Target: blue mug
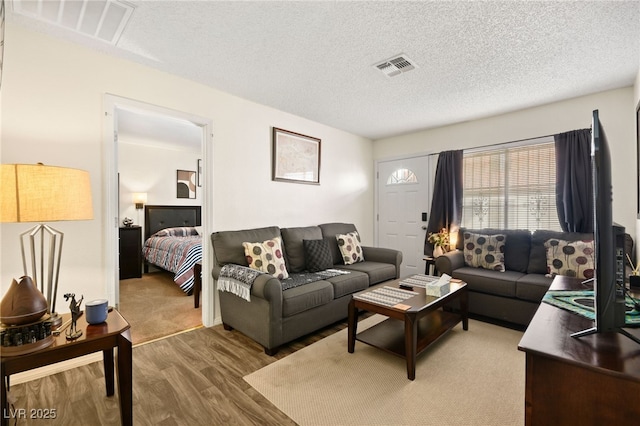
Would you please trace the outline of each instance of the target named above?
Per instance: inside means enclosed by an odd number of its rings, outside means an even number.
[[[108,301],[105,299],[97,299],[99,300],[94,300],[85,304],[86,316],[86,320],[88,324],[99,324],[105,322],[107,318],[108,312]]]

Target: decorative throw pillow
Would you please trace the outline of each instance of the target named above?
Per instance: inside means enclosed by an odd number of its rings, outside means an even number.
[[[585,241],[585,240],[571,242],[557,239],[550,239],[544,242],[546,251],[547,267],[547,273],[551,276],[560,275],[585,279],[594,278],[595,256],[594,244],[592,240]]]
[[[470,233],[465,232],[463,245],[465,264],[469,266],[476,267],[503,272],[505,271],[504,260],[504,249],[506,240],[506,236],[502,234],[489,235]]]
[[[303,240],[303,245],[305,260],[306,270],[310,272],[317,272],[332,268],[333,263],[328,241],[320,239],[321,240]]]
[[[246,259],[249,267],[269,274],[281,280],[289,277],[286,267],[282,249],[281,240],[280,236],[260,243],[258,242],[254,243],[244,242],[242,244],[244,248]]]
[[[346,234],[340,234],[336,235],[337,243],[343,258],[344,264],[347,265],[364,261],[363,251],[360,242],[360,238],[358,232],[354,231]]]
[[[154,234],[154,236],[169,236],[182,237],[199,235],[195,227],[173,227],[171,228],[166,228],[159,231]]]

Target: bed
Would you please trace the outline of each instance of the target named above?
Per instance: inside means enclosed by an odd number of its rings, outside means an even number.
[[[194,289],[195,266],[201,262],[202,256],[202,236],[198,234],[195,228],[201,226],[201,206],[171,206],[145,205],[145,235],[143,247],[144,270],[147,274],[149,270],[149,265],[153,265],[167,271],[174,273],[174,282],[188,295],[192,293]]]

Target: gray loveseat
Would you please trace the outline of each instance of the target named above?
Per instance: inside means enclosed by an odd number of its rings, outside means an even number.
[[[568,241],[593,240],[593,234],[561,232],[538,230],[532,233],[528,230],[508,230],[488,229],[470,230],[460,229],[456,250],[446,253],[436,259],[436,266],[439,272],[461,279],[468,284],[469,296],[469,312],[523,326],[528,325],[542,300],[552,281],[551,277],[546,276],[547,268],[545,241],[554,238]],[[505,272],[466,266],[463,255],[463,235],[465,231],[474,233],[490,235],[506,234],[504,253]]]
[[[211,236],[214,260],[212,273],[214,280],[218,281],[223,265],[230,264],[248,266],[242,242],[259,242],[281,237],[287,271],[292,276],[305,273],[309,259],[305,258],[304,240],[316,241],[325,240],[330,248],[332,268],[350,272],[284,290],[280,280],[269,274],[260,274],[251,285],[250,302],[228,291],[218,291],[223,325],[227,330],[236,329],[262,345],[268,355],[273,355],[281,345],[347,317],[347,310],[351,295],[372,285],[399,277],[402,253],[396,250],[362,246],[364,261],[348,265],[344,264],[336,238],[336,234],[346,234],[357,230],[353,224],[329,223],[316,226],[289,228],[280,228],[276,226],[244,230],[215,232]]]

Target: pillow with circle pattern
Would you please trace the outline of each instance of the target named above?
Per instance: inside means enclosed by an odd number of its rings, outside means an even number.
[[[465,263],[468,266],[476,267],[503,272],[505,271],[504,260],[504,250],[506,239],[506,235],[502,234],[487,235],[464,232],[463,250]]]
[[[345,234],[340,234],[336,235],[337,242],[345,265],[353,264],[355,263],[364,261],[363,251],[360,242],[359,232],[355,231]]]
[[[244,249],[247,262],[250,268],[269,274],[281,280],[289,277],[286,267],[280,237],[260,242],[253,243],[245,242],[242,243]]]
[[[558,275],[573,277],[583,279],[589,279],[594,277],[595,267],[595,254],[594,243],[592,240],[568,241],[551,238],[544,243],[546,251],[547,267],[547,275],[552,277]]]

